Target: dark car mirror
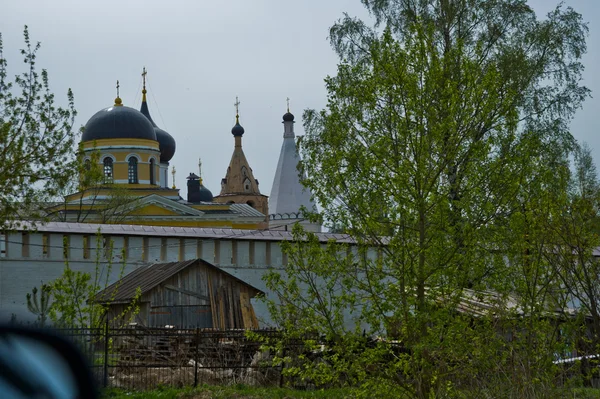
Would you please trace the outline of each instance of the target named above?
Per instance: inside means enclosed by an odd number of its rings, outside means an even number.
[[[70,343],[63,338],[48,331],[35,330],[15,327],[0,327],[0,398],[68,399],[75,398],[97,398],[97,393],[88,366],[78,350]]]

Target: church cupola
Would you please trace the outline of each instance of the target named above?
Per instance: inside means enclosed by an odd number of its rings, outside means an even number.
[[[239,108],[240,102],[236,96],[235,109],[236,107],[236,122],[231,131],[235,140],[234,150],[231,159],[226,175],[221,182],[221,191],[219,196],[215,197],[214,201],[220,203],[244,203],[249,205],[256,209],[265,215],[268,215],[268,197],[260,193],[257,180],[254,176],[242,148],[242,137],[244,133],[244,129],[239,122]]]
[[[287,111],[283,116],[284,133],[282,146],[269,199],[269,228],[274,229],[280,229],[285,230],[290,229],[292,224],[301,223],[309,231],[321,231],[320,225],[310,223],[303,215],[301,209],[316,210],[315,204],[312,200],[310,190],[302,185],[298,169],[300,158],[296,147],[294,129],[294,115],[289,112],[289,99],[287,99]]]
[[[244,133],[245,132],[244,128],[240,125],[239,120],[239,114],[236,114],[236,123],[232,129],[231,132],[235,137],[241,137]]]
[[[294,116],[291,112],[290,114],[289,105],[289,97],[287,100],[288,105],[287,110],[287,112],[283,115],[284,133],[284,138],[288,137],[290,138],[294,138],[295,136],[293,126],[295,122],[294,121]]]
[[[199,169],[200,177],[192,173],[186,178],[188,180],[187,185],[187,198],[188,202],[194,203],[203,202],[213,202],[213,196],[210,190],[203,186],[202,173],[202,164],[199,158]]]
[[[83,142],[90,142],[95,140],[116,139],[137,139],[156,140],[156,135],[151,123],[139,112],[132,108],[124,106],[118,92],[120,86],[117,80],[117,95],[113,106],[102,109],[92,116],[85,125],[81,140]]]
[[[147,101],[146,78],[147,72],[144,66],[142,74],[143,81],[142,100],[140,111],[150,122],[153,126],[156,138],[159,144],[160,156],[160,179],[163,187],[168,187],[168,170],[169,162],[174,156],[176,149],[176,143],[174,138],[167,132],[157,126],[150,115]]]

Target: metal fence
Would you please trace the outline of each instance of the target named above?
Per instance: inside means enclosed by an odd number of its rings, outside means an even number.
[[[179,387],[203,384],[235,384],[240,383],[257,386],[275,386],[284,384],[281,366],[274,366],[269,351],[262,351],[260,342],[248,338],[245,330],[214,330],[192,329],[150,328],[137,327],[115,329],[106,327],[97,329],[64,329],[57,331],[78,346],[89,360],[94,375],[101,386],[136,390],[149,389],[161,385]],[[255,333],[270,338],[277,338],[279,333],[274,330],[256,330]],[[300,343],[291,346],[301,347]]]

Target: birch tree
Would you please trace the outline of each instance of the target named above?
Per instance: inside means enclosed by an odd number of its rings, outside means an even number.
[[[47,201],[55,198],[74,175],[74,142],[76,135],[73,125],[76,114],[73,94],[69,88],[66,97],[66,106],[62,107],[55,104],[55,97],[51,90],[47,71],[43,69],[39,73],[36,63],[40,44],[31,41],[27,27],[23,30],[25,45],[21,52],[26,70],[11,79],[8,74],[8,63],[4,55],[2,39],[0,34],[0,222],[3,229],[10,228],[20,220],[40,219],[43,215],[43,208]]]
[[[551,307],[545,299],[554,291],[556,277],[540,255],[545,243],[543,223],[555,216],[559,205],[547,192],[563,190],[569,157],[576,144],[568,128],[571,118],[590,92],[580,83],[587,28],[578,12],[560,5],[541,20],[523,0],[363,0],[363,4],[374,18],[374,27],[346,15],[330,29],[331,44],[340,58],[337,74],[325,80],[328,97],[327,109],[304,111],[305,136],[300,144],[305,182],[322,208],[321,217],[333,225],[343,226],[360,248],[379,248],[384,256],[364,257],[341,280],[335,272],[336,283],[343,282],[345,291],[356,293],[339,304],[373,335],[386,335],[401,342],[407,352],[388,365],[392,371],[379,370],[368,380],[400,387],[405,396],[423,398],[444,393],[453,384],[468,383],[464,376],[477,375],[483,369],[513,373],[503,381],[510,388],[510,377],[522,387],[541,377],[512,368],[505,342],[496,333],[500,314],[509,320],[525,316],[533,323]],[[332,272],[329,264],[317,261],[300,264],[289,262],[284,279],[269,276],[269,284],[283,295],[299,293],[285,302],[303,308],[293,314],[309,314],[314,305],[303,304],[301,299],[319,295],[303,295],[286,286],[286,280],[312,291],[301,276],[308,266],[316,282],[320,276],[325,287]],[[544,329],[544,333],[526,337],[537,345],[537,352],[524,353],[528,361],[546,350],[544,359],[536,364],[551,365],[553,332]],[[305,329],[329,331],[320,314]],[[464,309],[465,300],[492,309],[477,316],[477,309]],[[528,395],[537,390],[507,390],[507,395]],[[303,239],[289,249],[292,256],[308,241]],[[368,361],[375,365],[383,359],[375,357]],[[509,305],[516,295],[519,305]],[[538,255],[535,261],[524,250]],[[532,329],[551,327],[531,324]]]

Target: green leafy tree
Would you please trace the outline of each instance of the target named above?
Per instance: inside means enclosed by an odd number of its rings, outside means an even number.
[[[557,215],[558,222],[551,226],[554,237],[554,246],[553,251],[547,251],[545,255],[554,266],[567,295],[571,307],[575,307],[581,310],[581,315],[586,317],[589,323],[589,331],[584,332],[585,339],[578,349],[584,354],[596,354],[600,346],[600,264],[595,253],[600,244],[600,184],[592,157],[590,148],[584,144],[575,151],[573,170],[569,188],[563,196],[565,205]]]
[[[53,305],[50,310],[50,319],[57,325],[72,328],[97,328],[102,326],[108,311],[107,305],[96,300],[96,294],[107,287],[115,276],[120,280],[124,274],[126,264],[124,260],[115,274],[113,260],[113,241],[105,238],[98,232],[96,236],[96,249],[95,268],[93,273],[73,270],[66,261],[63,275],[52,283]],[[137,306],[138,294],[118,319],[124,319],[124,317],[134,317],[138,310]],[[113,295],[117,295],[118,287],[114,290]]]
[[[48,318],[52,304],[52,289],[51,285],[41,283],[40,290],[36,287],[33,288],[31,293],[27,293],[26,297],[28,310],[38,317],[37,321],[40,327],[44,327]],[[40,293],[38,298],[38,291]]]
[[[541,21],[523,0],[377,0],[362,2],[377,22],[374,28],[347,16],[330,28],[331,43],[341,59],[336,76],[327,78],[328,104],[324,111],[307,110],[304,115],[305,136],[300,143],[307,185],[322,208],[321,216],[335,226],[343,226],[365,254],[342,274],[323,256],[298,257],[305,245],[321,248],[303,236],[287,249],[290,260],[283,278],[268,277],[273,286],[297,309],[289,315],[301,314],[313,323],[305,328],[329,334],[338,314],[350,314],[373,335],[390,336],[403,343],[405,354],[365,351],[361,361],[348,362],[340,357],[339,367],[357,366],[346,374],[365,377],[366,392],[378,387],[401,386],[403,395],[420,398],[446,394],[456,386],[491,391],[481,370],[496,370],[503,377],[507,396],[547,394],[535,381],[544,380],[544,388],[551,389],[552,352],[559,343],[554,326],[542,321],[558,303],[556,275],[541,254],[549,247],[546,225],[555,217],[562,202],[551,195],[565,189],[569,155],[575,146],[567,124],[589,93],[580,83],[587,28],[576,11],[559,6]],[[324,318],[319,302],[322,289],[342,284],[343,292],[354,292],[326,305],[337,309]],[[524,325],[500,325],[499,320],[527,319],[528,332],[509,344],[498,331],[515,332]],[[366,364],[380,364],[386,355],[395,359],[386,371],[360,375]],[[329,337],[353,333],[354,328],[340,327]],[[504,354],[518,351],[521,369]],[[470,375],[481,375],[481,385],[472,383]],[[286,328],[292,320],[283,318]]]
[[[10,228],[16,221],[39,219],[45,216],[41,205],[54,198],[73,176],[74,145],[75,135],[73,125],[76,114],[72,91],[68,90],[66,107],[56,106],[54,94],[50,90],[49,78],[45,69],[40,72],[36,69],[37,55],[41,43],[31,43],[27,26],[24,30],[25,49],[20,50],[27,70],[15,77],[13,82],[8,76],[7,61],[3,54],[2,37],[0,36],[0,213],[2,228]]]

